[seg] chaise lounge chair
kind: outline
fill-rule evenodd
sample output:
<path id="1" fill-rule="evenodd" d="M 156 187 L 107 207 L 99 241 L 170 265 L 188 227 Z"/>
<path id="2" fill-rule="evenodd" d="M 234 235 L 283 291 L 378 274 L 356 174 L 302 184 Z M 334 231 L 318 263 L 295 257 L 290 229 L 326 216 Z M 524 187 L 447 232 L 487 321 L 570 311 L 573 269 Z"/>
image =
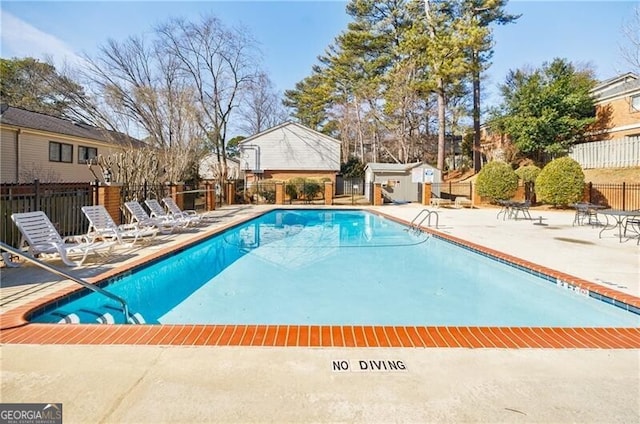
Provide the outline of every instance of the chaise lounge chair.
<path id="1" fill-rule="evenodd" d="M 118 244 L 125 245 L 125 240 L 132 240 L 127 244 L 132 245 L 138 241 L 148 241 L 154 239 L 158 232 L 157 226 L 146 226 L 134 223 L 130 224 L 117 225 L 103 205 L 97 205 L 93 206 L 85 206 L 80 208 L 90 222 L 88 235 L 118 242 Z"/>
<path id="2" fill-rule="evenodd" d="M 172 220 L 159 217 L 150 217 L 140 203 L 136 201 L 129 201 L 124 204 L 125 207 L 129 212 L 131 216 L 131 222 L 146 226 L 156 226 L 162 234 L 169 234 L 175 230 L 185 226 L 186 222 Z"/>
<path id="3" fill-rule="evenodd" d="M 109 255 L 115 244 L 112 240 L 95 241 L 87 236 L 77 236 L 62 238 L 45 213 L 41 211 L 36 212 L 16 213 L 12 214 L 11 218 L 21 233 L 22 237 L 21 246 L 28 246 L 28 251 L 32 256 L 49 255 L 59 255 L 62 261 L 68 266 L 81 266 L 90 253 Z M 73 261 L 68 257 L 81 255 L 81 259 L 77 261 Z"/>
<path id="4" fill-rule="evenodd" d="M 200 224 L 202 220 L 202 216 L 198 215 L 195 210 L 181 210 L 176 203 L 174 199 L 170 197 L 167 197 L 162 199 L 162 200 L 170 214 L 175 217 L 185 219 L 191 221 L 189 222 L 196 225 Z"/>
<path id="5" fill-rule="evenodd" d="M 164 209 L 156 199 L 148 199 L 144 201 L 151 213 L 150 214 L 151 218 L 162 219 L 175 222 L 180 224 L 181 226 L 186 227 L 194 223 L 192 220 L 177 216 L 167 213 Z"/>

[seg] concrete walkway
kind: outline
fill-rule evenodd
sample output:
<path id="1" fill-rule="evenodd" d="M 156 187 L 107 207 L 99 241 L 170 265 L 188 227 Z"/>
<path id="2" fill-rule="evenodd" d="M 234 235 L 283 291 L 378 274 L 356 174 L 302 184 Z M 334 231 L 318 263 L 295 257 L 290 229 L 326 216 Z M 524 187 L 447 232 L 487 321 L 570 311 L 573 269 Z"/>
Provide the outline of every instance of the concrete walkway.
<path id="1" fill-rule="evenodd" d="M 3 345 L 0 349 L 0 402 L 63 402 L 64 423 L 110 422 L 116 423 L 187 422 L 346 422 L 378 423 L 399 422 L 492 422 L 516 423 L 583 422 L 640 422 L 640 350 L 543 349 L 392 349 L 204 347 Z M 572 212 L 536 212 L 548 226 L 534 226 L 531 221 L 496 220 L 497 209 L 439 209 L 440 231 L 634 295 L 639 296 L 640 261 L 635 240 L 620 243 L 613 232 L 604 232 L 601 240 L 597 228 L 572 226 Z M 2 269 L 2 304 L 6 310 L 38 294 L 38 287 L 60 285 L 26 266 L 21 269 Z M 410 221 L 422 207 L 415 205 L 377 207 L 382 212 Z M 383 371 L 361 370 L 361 361 L 383 361 L 403 365 L 398 369 Z M 224 219 L 233 220 L 255 213 L 255 208 L 230 211 Z M 98 273 L 118 264 L 106 263 L 83 273 Z M 192 236 L 187 234 L 162 241 L 167 245 Z M 347 371 L 338 365 L 347 362 Z M 131 256 L 145 254 L 144 249 Z"/>

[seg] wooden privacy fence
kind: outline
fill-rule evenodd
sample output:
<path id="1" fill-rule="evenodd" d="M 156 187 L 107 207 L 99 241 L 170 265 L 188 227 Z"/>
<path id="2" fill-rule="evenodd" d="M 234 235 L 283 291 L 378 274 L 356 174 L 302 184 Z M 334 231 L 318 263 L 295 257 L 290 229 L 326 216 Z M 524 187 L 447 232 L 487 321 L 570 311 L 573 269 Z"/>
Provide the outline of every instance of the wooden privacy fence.
<path id="1" fill-rule="evenodd" d="M 92 205 L 96 203 L 95 188 L 91 183 L 39 183 L 36 179 L 35 183 L 22 184 L 0 184 L 0 240 L 16 248 L 20 241 L 20 233 L 11 220 L 11 215 L 15 213 L 37 211 L 44 211 L 62 236 L 81 234 L 86 233 L 88 229 L 88 223 L 81 210 L 81 206 Z"/>
<path id="2" fill-rule="evenodd" d="M 445 199 L 455 200 L 455 198 L 460 197 L 465 197 L 471 200 L 473 195 L 474 190 L 474 186 L 472 182 L 444 182 L 442 183 L 432 183 L 432 190 L 433 196 L 438 197 Z"/>
<path id="3" fill-rule="evenodd" d="M 583 169 L 598 168 L 612 168 L 640 166 L 640 136 L 584 143 L 572 146 L 569 156 L 575 160 L 581 165 Z"/>

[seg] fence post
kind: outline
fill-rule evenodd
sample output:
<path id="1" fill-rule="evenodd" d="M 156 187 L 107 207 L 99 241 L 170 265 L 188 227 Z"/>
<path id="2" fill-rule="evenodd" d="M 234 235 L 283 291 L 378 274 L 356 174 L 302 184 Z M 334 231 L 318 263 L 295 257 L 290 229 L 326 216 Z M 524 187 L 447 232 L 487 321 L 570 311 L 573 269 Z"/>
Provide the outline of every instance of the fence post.
<path id="1" fill-rule="evenodd" d="M 228 205 L 233 205 L 235 202 L 235 183 L 230 181 L 225 184 L 226 186 L 226 200 Z"/>
<path id="2" fill-rule="evenodd" d="M 422 197 L 421 202 L 422 200 L 422 205 L 429 205 L 432 191 L 432 184 L 430 183 L 423 183 Z"/>
<path id="3" fill-rule="evenodd" d="M 99 185 L 100 183 L 98 179 L 95 179 L 93 185 L 92 184 L 93 190 L 93 205 L 99 205 Z"/>
<path id="4" fill-rule="evenodd" d="M 184 191 L 184 183 L 180 182 L 179 182 L 174 185 L 170 186 L 171 191 L 171 195 L 180 209 L 184 209 L 184 196 L 182 192 Z"/>
<path id="5" fill-rule="evenodd" d="M 284 183 L 280 181 L 279 181 L 275 183 L 275 204 L 278 205 L 283 205 L 284 203 Z"/>
<path id="6" fill-rule="evenodd" d="M 379 206 L 383 205 L 382 187 L 382 183 L 374 183 L 373 192 L 373 203 L 372 201 L 373 206 Z"/>
<path id="7" fill-rule="evenodd" d="M 42 210 L 40 203 L 40 182 L 38 178 L 34 179 L 34 184 L 35 192 L 34 203 L 32 210 L 35 211 Z"/>
<path id="8" fill-rule="evenodd" d="M 325 205 L 331 205 L 333 204 L 333 200 L 334 190 L 333 182 L 329 181 L 326 181 L 324 187 L 324 193 Z"/>
<path id="9" fill-rule="evenodd" d="M 146 179 L 143 184 L 143 199 L 139 199 L 139 201 L 148 199 L 148 185 Z"/>
<path id="10" fill-rule="evenodd" d="M 588 185 L 588 201 L 589 203 L 593 203 L 592 200 L 592 189 L 593 185 L 592 182 L 589 182 Z"/>
<path id="11" fill-rule="evenodd" d="M 121 188 L 123 184 L 119 183 L 105 183 L 97 187 L 98 193 L 98 202 L 95 204 L 102 204 L 117 224 L 121 224 L 121 212 L 120 208 L 121 202 Z"/>
<path id="12" fill-rule="evenodd" d="M 471 200 L 472 200 L 472 206 L 475 207 L 479 207 L 482 203 L 482 196 L 479 195 L 477 191 L 477 185 L 473 185 L 473 192 Z"/>
<path id="13" fill-rule="evenodd" d="M 622 184 L 622 210 L 625 211 L 626 209 L 626 184 L 624 181 Z"/>
<path id="14" fill-rule="evenodd" d="M 217 196 L 215 191 L 214 190 L 214 185 L 208 182 L 206 183 L 205 184 L 205 207 L 206 211 L 210 211 L 215 210 L 216 204 L 216 198 Z"/>

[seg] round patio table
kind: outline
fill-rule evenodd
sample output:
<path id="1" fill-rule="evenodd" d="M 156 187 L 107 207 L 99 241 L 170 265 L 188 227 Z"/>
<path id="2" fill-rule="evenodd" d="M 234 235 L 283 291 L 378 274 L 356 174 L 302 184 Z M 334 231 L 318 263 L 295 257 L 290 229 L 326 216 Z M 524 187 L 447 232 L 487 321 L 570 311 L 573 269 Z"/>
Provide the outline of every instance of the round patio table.
<path id="1" fill-rule="evenodd" d="M 619 242 L 622 242 L 622 228 L 624 224 L 626 219 L 630 217 L 640 217 L 640 211 L 628 211 L 613 209 L 605 209 L 603 210 L 598 210 L 597 213 L 599 215 L 601 214 L 605 216 L 606 222 L 604 226 L 601 230 L 599 234 L 600 239 L 602 234 L 605 230 L 615 230 L 616 226 L 618 228 L 619 236 Z M 614 223 L 610 224 L 609 217 L 611 217 L 613 222 Z"/>

